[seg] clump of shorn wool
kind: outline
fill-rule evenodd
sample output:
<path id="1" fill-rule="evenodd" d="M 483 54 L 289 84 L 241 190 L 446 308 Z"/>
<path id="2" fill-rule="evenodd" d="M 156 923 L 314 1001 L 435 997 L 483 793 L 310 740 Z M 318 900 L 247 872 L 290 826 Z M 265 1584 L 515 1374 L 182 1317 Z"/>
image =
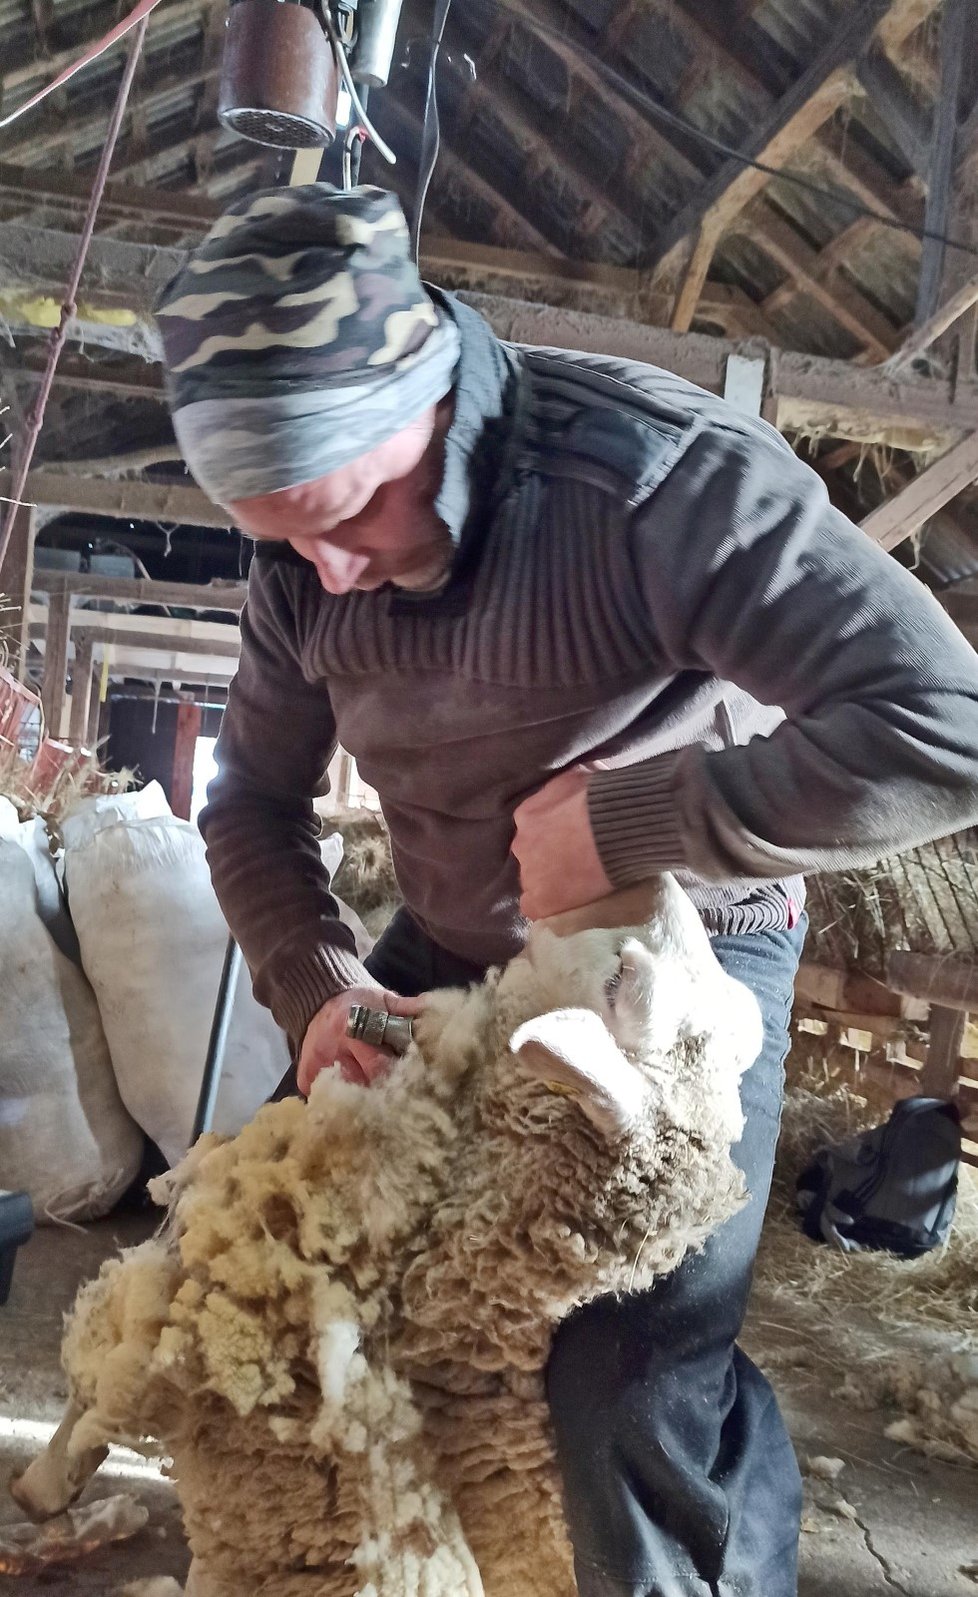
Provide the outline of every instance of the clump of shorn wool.
<path id="1" fill-rule="evenodd" d="M 729 1154 L 742 1129 L 738 1078 L 760 1049 L 760 1018 L 754 998 L 720 971 L 699 921 L 677 886 L 665 879 L 649 923 L 629 931 L 591 930 L 564 937 L 536 928 L 526 953 L 470 991 L 434 994 L 416 1028 L 416 1045 L 383 1083 L 367 1090 L 324 1073 L 309 1098 L 265 1107 L 233 1142 L 205 1138 L 157 1192 L 170 1211 L 161 1236 L 111 1263 L 80 1293 L 63 1349 L 74 1404 L 49 1454 L 36 1462 L 16 1488 L 22 1504 L 47 1513 L 84 1482 L 106 1442 L 152 1438 L 172 1459 L 194 1555 L 194 1597 L 300 1597 L 569 1597 L 574 1588 L 544 1399 L 543 1372 L 555 1325 L 594 1296 L 644 1288 L 695 1249 L 743 1203 L 743 1181 Z"/>

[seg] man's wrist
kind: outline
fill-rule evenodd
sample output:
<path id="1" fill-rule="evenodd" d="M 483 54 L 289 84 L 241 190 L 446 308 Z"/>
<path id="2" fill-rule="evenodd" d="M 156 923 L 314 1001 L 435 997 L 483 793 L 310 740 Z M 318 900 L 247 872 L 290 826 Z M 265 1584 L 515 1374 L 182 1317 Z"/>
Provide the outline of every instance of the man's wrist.
<path id="1" fill-rule="evenodd" d="M 589 821 L 599 857 L 612 886 L 620 888 L 665 871 L 681 870 L 687 864 L 680 824 L 680 807 L 677 792 L 685 749 L 667 752 L 631 766 L 597 770 L 590 776 L 587 793 Z"/>
<path id="2" fill-rule="evenodd" d="M 286 1032 L 295 1048 L 300 1048 L 310 1021 L 328 1001 L 353 988 L 376 985 L 356 955 L 336 946 L 320 943 L 288 959 L 269 983 L 268 1001 L 277 1022 Z"/>

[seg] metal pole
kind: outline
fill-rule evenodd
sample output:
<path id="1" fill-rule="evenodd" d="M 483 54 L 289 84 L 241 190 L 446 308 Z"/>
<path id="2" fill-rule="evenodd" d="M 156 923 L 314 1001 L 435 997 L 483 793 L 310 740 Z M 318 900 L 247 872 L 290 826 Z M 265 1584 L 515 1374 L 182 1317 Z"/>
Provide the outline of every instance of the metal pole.
<path id="1" fill-rule="evenodd" d="M 211 1128 L 221 1075 L 234 998 L 242 961 L 241 952 L 233 938 L 229 936 L 218 992 L 201 1086 L 191 1137 L 191 1146 Z"/>

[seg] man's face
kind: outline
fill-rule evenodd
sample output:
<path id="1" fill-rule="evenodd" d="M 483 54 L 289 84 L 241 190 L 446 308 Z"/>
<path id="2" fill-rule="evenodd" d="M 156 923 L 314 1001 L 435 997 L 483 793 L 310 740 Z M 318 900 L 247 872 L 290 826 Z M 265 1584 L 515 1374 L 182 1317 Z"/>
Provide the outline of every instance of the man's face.
<path id="1" fill-rule="evenodd" d="M 438 585 L 452 560 L 450 534 L 434 513 L 434 504 L 441 478 L 444 433 L 451 410 L 443 405 L 431 408 L 410 425 L 345 466 L 305 485 L 234 502 L 230 507 L 240 528 L 253 538 L 283 540 L 314 566 L 323 589 L 339 596 L 354 589 L 373 590 L 389 582 L 418 591 Z"/>

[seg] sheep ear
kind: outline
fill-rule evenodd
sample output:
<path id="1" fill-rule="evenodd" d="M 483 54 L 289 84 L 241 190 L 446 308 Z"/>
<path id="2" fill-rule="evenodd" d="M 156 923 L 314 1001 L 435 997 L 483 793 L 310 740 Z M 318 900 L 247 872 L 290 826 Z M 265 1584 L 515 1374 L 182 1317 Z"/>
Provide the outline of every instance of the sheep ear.
<path id="1" fill-rule="evenodd" d="M 565 1009 L 543 1015 L 521 1025 L 510 1039 L 510 1048 L 529 1077 L 541 1081 L 553 1092 L 573 1097 L 598 1130 L 610 1139 L 623 1136 L 641 1116 L 647 1096 L 647 1087 L 638 1070 L 630 1064 L 595 1011 L 580 1009 Z"/>

